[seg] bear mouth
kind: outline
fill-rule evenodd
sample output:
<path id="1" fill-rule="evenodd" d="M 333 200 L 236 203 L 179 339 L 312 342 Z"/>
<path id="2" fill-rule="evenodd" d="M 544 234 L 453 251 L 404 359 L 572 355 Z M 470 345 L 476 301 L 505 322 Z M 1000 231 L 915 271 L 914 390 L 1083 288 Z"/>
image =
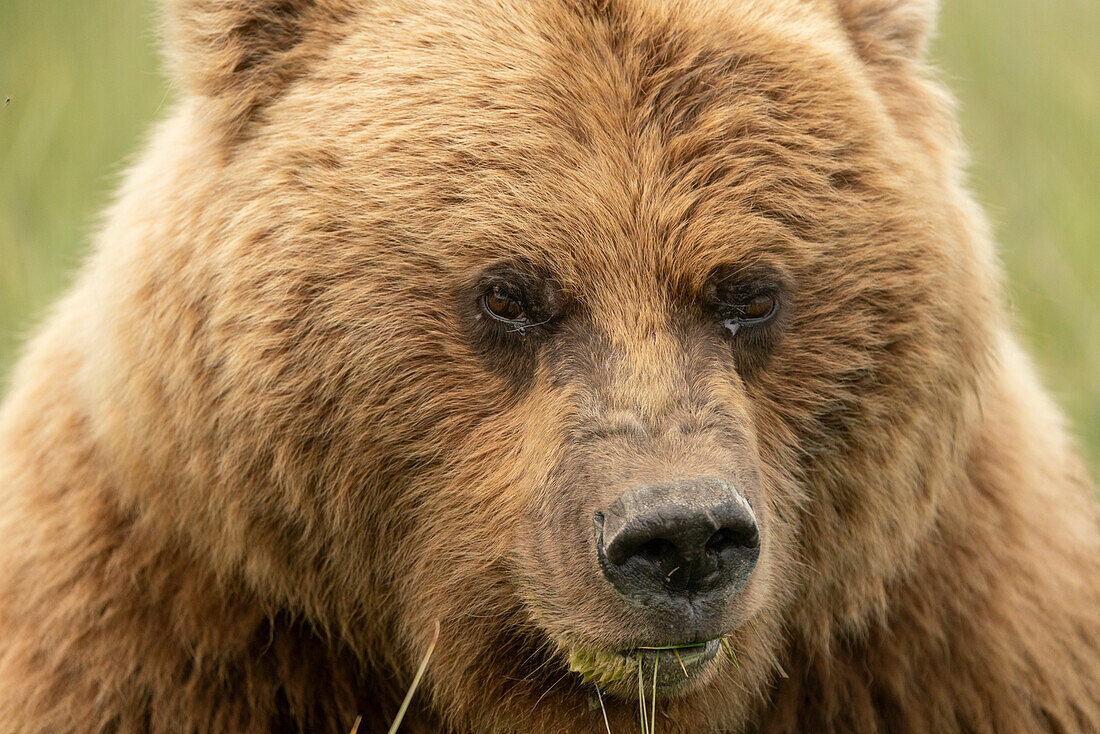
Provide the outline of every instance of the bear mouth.
<path id="1" fill-rule="evenodd" d="M 652 692 L 667 696 L 685 690 L 706 673 L 717 667 L 718 654 L 724 642 L 728 653 L 729 647 L 723 638 L 716 638 L 705 642 L 663 646 L 642 646 L 622 651 L 604 651 L 585 648 L 574 648 L 569 651 L 569 669 L 579 675 L 583 683 L 594 684 L 603 691 L 620 697 L 635 698 L 643 692 L 647 696 Z"/>

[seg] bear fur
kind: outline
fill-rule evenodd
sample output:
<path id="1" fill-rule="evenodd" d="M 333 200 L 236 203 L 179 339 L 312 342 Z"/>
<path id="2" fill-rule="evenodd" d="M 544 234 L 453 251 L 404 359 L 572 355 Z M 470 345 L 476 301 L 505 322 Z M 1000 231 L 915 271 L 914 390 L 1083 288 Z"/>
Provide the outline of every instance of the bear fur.
<path id="1" fill-rule="evenodd" d="M 626 605 L 602 578 L 593 552 L 592 513 L 638 482 L 744 467 L 763 542 L 756 571 L 729 608 L 723 633 L 736 663 L 715 666 L 676 695 L 657 698 L 655 730 L 663 732 L 1100 732 L 1100 525 L 1090 483 L 1055 410 L 1010 333 L 993 245 L 961 176 L 964 159 L 950 102 L 923 60 L 936 6 L 924 0 L 167 0 L 169 61 L 181 100 L 126 178 L 86 265 L 18 362 L 0 417 L 0 725 L 6 732 L 315 732 L 386 731 L 439 624 L 439 639 L 402 731 L 469 733 L 604 731 L 596 697 L 565 665 L 570 649 L 632 649 L 657 635 L 645 611 Z M 727 334 L 703 304 L 709 278 L 722 268 L 773 273 L 783 307 L 768 325 Z M 502 331 L 479 310 L 487 285 L 522 271 L 556 304 L 545 322 Z M 613 733 L 638 730 L 638 701 L 615 690 L 600 698 Z"/>

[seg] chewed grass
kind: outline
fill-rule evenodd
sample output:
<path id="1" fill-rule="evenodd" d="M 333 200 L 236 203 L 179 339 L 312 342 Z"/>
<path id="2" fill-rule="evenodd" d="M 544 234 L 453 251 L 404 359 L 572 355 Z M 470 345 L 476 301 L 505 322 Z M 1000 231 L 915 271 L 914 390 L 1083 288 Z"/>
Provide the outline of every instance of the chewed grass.
<path id="1" fill-rule="evenodd" d="M 684 661 L 704 652 L 707 643 L 682 645 L 638 647 L 632 655 L 574 647 L 570 652 L 568 661 L 570 670 L 581 676 L 582 682 L 592 684 L 602 713 L 606 731 L 611 734 L 607 712 L 601 687 L 614 686 L 621 688 L 626 685 L 637 685 L 639 726 L 642 734 L 656 734 L 656 710 L 659 666 L 662 655 L 672 656 L 676 659 L 686 679 L 690 677 Z M 728 640 L 722 637 L 720 643 L 729 661 L 738 667 Z M 653 652 L 652 677 L 647 676 L 643 662 L 643 655 Z"/>
<path id="2" fill-rule="evenodd" d="M 668 646 L 649 646 L 636 648 L 636 655 L 632 656 L 612 652 L 575 648 L 570 651 L 568 661 L 570 670 L 580 675 L 583 682 L 606 685 L 629 683 L 639 674 L 638 665 L 644 652 L 654 652 L 657 659 L 662 655 L 669 655 L 675 658 L 683 671 L 686 679 L 688 674 L 684 661 L 702 652 L 706 648 L 705 643 Z M 728 642 L 723 638 L 721 642 L 730 660 L 734 659 Z M 654 670 L 657 666 L 655 661 Z"/>

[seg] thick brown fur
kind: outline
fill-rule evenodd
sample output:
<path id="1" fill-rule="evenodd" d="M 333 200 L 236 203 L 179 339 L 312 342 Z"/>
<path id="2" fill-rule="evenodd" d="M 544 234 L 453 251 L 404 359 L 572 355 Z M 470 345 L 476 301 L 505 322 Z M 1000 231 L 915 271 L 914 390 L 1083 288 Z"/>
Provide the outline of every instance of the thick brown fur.
<path id="1" fill-rule="evenodd" d="M 11 732 L 308 732 L 385 731 L 439 620 L 443 633 L 404 730 L 490 733 L 601 731 L 591 694 L 563 664 L 570 645 L 641 644 L 648 621 L 602 584 L 588 534 L 593 509 L 645 477 L 690 475 L 751 457 L 761 489 L 749 497 L 761 519 L 762 559 L 730 619 L 735 659 L 679 697 L 658 701 L 657 732 L 1100 732 L 1100 526 L 1089 483 L 1061 423 L 1008 330 L 996 263 L 983 220 L 962 184 L 963 157 L 949 100 L 922 60 L 935 9 L 931 0 L 416 0 L 168 0 L 169 60 L 183 99 L 128 176 L 85 269 L 21 358 L 0 417 L 0 726 Z M 738 356 L 695 305 L 709 275 L 719 268 L 771 268 L 789 296 L 766 355 Z M 545 331 L 488 338 L 476 301 L 485 268 L 508 266 L 544 274 L 565 314 Z M 637 702 L 607 698 L 613 732 L 637 731 Z"/>

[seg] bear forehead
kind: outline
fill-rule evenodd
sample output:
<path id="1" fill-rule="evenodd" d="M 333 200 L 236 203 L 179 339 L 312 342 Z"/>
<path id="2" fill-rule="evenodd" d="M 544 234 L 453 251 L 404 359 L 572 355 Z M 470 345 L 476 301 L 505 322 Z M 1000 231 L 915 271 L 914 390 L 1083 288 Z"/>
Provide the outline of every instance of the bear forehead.
<path id="1" fill-rule="evenodd" d="M 266 156 L 286 154 L 308 169 L 311 149 L 343 161 L 338 178 L 381 212 L 401 212 L 392 235 L 431 244 L 433 255 L 459 271 L 500 259 L 522 259 L 554 273 L 565 289 L 592 289 L 592 279 L 608 273 L 607 288 L 622 288 L 631 272 L 646 282 L 682 281 L 694 288 L 717 265 L 772 257 L 796 269 L 816 259 L 821 247 L 865 232 L 877 206 L 898 220 L 898 201 L 914 194 L 896 154 L 898 137 L 842 32 L 820 34 L 822 12 L 806 2 L 700 3 L 577 3 L 549 2 L 413 4 L 376 6 L 357 18 L 349 35 L 335 45 L 320 69 L 279 102 L 260 150 Z M 818 35 L 807 36 L 805 14 L 816 13 Z"/>

